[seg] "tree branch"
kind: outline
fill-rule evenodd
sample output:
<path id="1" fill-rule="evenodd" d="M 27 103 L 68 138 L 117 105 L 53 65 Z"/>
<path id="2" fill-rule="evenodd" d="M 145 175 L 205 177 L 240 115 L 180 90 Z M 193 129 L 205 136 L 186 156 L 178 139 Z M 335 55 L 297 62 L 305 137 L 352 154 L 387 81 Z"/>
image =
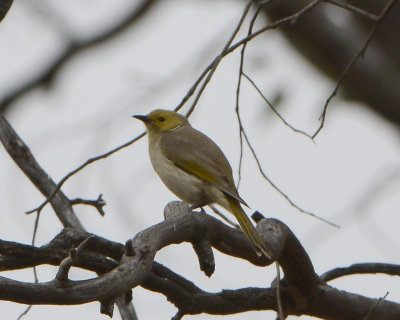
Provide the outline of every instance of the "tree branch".
<path id="1" fill-rule="evenodd" d="M 34 184 L 45 197 L 50 199 L 51 204 L 56 214 L 64 226 L 74 228 L 78 233 L 82 234 L 86 233 L 83 227 L 73 211 L 70 201 L 62 192 L 47 174 L 39 165 L 36 161 L 29 149 L 13 129 L 0 112 L 0 139 L 11 157 L 25 174 Z M 121 303 L 118 303 L 123 319 L 132 319 L 132 312 L 133 306 L 129 307 Z M 14 258 L 13 261 L 8 260 L 8 262 L 19 266 L 19 268 L 28 267 L 25 258 L 22 262 L 20 258 Z M 38 210 L 34 228 L 34 234 L 32 244 L 33 246 L 38 224 L 38 222 L 41 210 Z M 77 262 L 77 266 L 87 267 L 84 262 L 89 261 L 96 260 L 96 256 L 91 259 L 84 259 Z M 104 267 L 108 267 L 108 261 L 102 259 L 96 262 Z M 99 211 L 101 214 L 102 210 L 100 205 Z M 102 200 L 99 196 L 98 203 Z M 108 269 L 102 271 L 105 272 L 110 270 Z M 125 313 L 128 318 L 124 318 Z M 30 266 L 36 266 L 31 264 Z"/>
<path id="2" fill-rule="evenodd" d="M 47 198 L 56 190 L 57 186 L 54 182 L 40 166 L 35 159 L 30 150 L 14 130 L 2 114 L 0 112 L 0 139 L 7 152 L 14 161 L 40 192 Z M 84 231 L 84 229 L 74 212 L 68 198 L 60 191 L 58 191 L 50 202 L 56 214 L 64 227 L 73 227 L 81 231 Z"/>
<path id="3" fill-rule="evenodd" d="M 389 264 L 385 263 L 357 263 L 359 264 L 354 264 L 348 267 L 336 268 L 332 270 L 328 271 L 321 275 L 321 279 L 324 281 L 329 281 L 345 276 L 357 274 L 376 274 L 381 273 L 393 276 L 400 276 L 400 265 Z"/>
<path id="4" fill-rule="evenodd" d="M 4 19 L 8 12 L 11 7 L 12 3 L 13 5 L 13 0 L 4 0 L 0 2 L 0 22 Z"/>
<path id="5" fill-rule="evenodd" d="M 320 125 L 312 137 L 314 139 L 319 133 L 322 129 L 324 125 L 326 117 L 327 108 L 331 101 L 336 95 L 338 91 L 342 84 L 342 83 L 349 71 L 358 60 L 364 55 L 374 36 L 379 26 L 384 20 L 386 16 L 394 6 L 398 0 L 390 0 L 382 11 L 375 23 L 371 29 L 363 45 L 349 61 L 346 65 L 339 78 L 336 84 L 334 89 L 326 101 L 321 115 L 319 119 L 321 120 Z"/>
<path id="6" fill-rule="evenodd" d="M 342 8 L 355 13 L 361 16 L 373 21 L 376 21 L 380 18 L 376 15 L 361 9 L 346 2 L 342 2 L 337 0 L 322 0 L 325 2 Z"/>
<path id="7" fill-rule="evenodd" d="M 91 280 L 58 282 L 54 280 L 50 282 L 36 284 L 20 282 L 5 278 L 0 278 L 0 299 L 29 304 L 78 304 L 93 301 L 99 301 L 104 303 L 113 302 L 120 296 L 143 281 L 151 270 L 154 257 L 157 251 L 168 245 L 185 241 L 194 241 L 202 234 L 208 234 L 210 242 L 222 252 L 232 253 L 259 265 L 265 265 L 272 262 L 264 258 L 258 258 L 255 253 L 251 250 L 251 246 L 242 232 L 232 229 L 215 219 L 203 214 L 186 214 L 178 218 L 170 219 L 144 230 L 131 239 L 134 252 L 133 256 L 124 255 L 118 267 L 103 275 Z"/>
<path id="8" fill-rule="evenodd" d="M 100 194 L 96 200 L 90 200 L 79 198 L 74 199 L 70 200 L 70 204 L 73 205 L 82 204 L 90 206 L 93 206 L 98 211 L 101 216 L 103 216 L 106 214 L 105 213 L 102 207 L 106 205 L 106 201 L 102 198 L 102 194 Z"/>
<path id="9" fill-rule="evenodd" d="M 273 262 L 263 257 L 257 257 L 243 232 L 227 226 L 218 220 L 205 214 L 191 213 L 187 205 L 180 202 L 172 202 L 166 208 L 166 220 L 141 232 L 128 242 L 129 249 L 119 265 L 117 261 L 122 255 L 123 245 L 93 236 L 90 241 L 86 241 L 85 250 L 79 254 L 78 262 L 86 269 L 105 274 L 91 280 L 76 281 L 66 280 L 35 284 L 20 282 L 0 277 L 0 299 L 32 304 L 75 304 L 97 301 L 101 301 L 103 312 L 112 312 L 112 303 L 118 299 L 118 305 L 131 299 L 124 294 L 137 285 L 164 295 L 179 309 L 177 319 L 186 314 L 229 314 L 253 310 L 277 310 L 276 288 L 245 288 L 234 290 L 224 290 L 218 293 L 209 293 L 199 288 L 193 283 L 154 261 L 155 252 L 168 245 L 185 241 L 193 242 L 203 239 L 222 252 L 247 260 L 256 265 L 268 265 Z M 304 249 L 287 226 L 275 219 L 264 219 L 257 213 L 254 218 L 258 220 L 257 229 L 283 269 L 285 276 L 282 282 L 281 296 L 285 314 L 299 315 L 304 314 L 331 320 L 363 320 L 367 315 L 372 319 L 395 320 L 400 311 L 400 305 L 389 301 L 380 301 L 334 289 L 321 282 L 315 274 L 311 261 Z M 58 264 L 68 253 L 71 244 L 76 246 L 89 235 L 66 229 L 46 246 L 38 248 L 4 241 L 0 241 L 1 265 L 8 258 L 32 259 L 37 255 L 52 264 Z M 100 252 L 100 257 L 93 254 Z"/>
<path id="10" fill-rule="evenodd" d="M 345 95 L 348 99 L 357 100 L 369 107 L 391 122 L 400 125 L 400 115 L 398 108 L 400 97 L 399 83 L 392 80 L 400 77 L 398 36 L 399 16 L 400 8 L 397 0 L 383 1 L 371 1 L 362 0 L 350 2 L 365 7 L 374 7 L 379 21 L 381 17 L 380 27 L 372 43 L 368 45 L 368 50 L 364 57 L 352 65 L 341 85 Z M 340 79 L 341 75 L 355 55 L 362 50 L 363 44 L 361 39 L 368 39 L 367 27 L 373 31 L 378 22 L 370 19 L 367 21 L 357 13 L 348 24 L 350 30 L 346 30 L 346 25 L 333 23 L 322 5 L 302 17 L 301 22 L 295 24 L 282 26 L 282 31 L 288 39 L 310 63 L 317 67 L 336 82 Z M 304 5 L 305 1 L 282 0 L 273 2 L 265 8 L 265 13 L 269 18 L 278 19 L 298 10 Z M 338 4 L 338 1 L 327 1 Z M 386 9 L 391 10 L 389 15 Z M 381 9 L 386 6 L 385 10 Z"/>
<path id="11" fill-rule="evenodd" d="M 310 315 L 330 320 L 364 320 L 367 315 L 372 319 L 387 320 L 395 320 L 399 319 L 400 311 L 400 304 L 388 301 L 380 301 L 379 305 L 376 302 L 380 299 L 374 299 L 343 291 L 327 286 L 319 286 L 309 314 Z"/>

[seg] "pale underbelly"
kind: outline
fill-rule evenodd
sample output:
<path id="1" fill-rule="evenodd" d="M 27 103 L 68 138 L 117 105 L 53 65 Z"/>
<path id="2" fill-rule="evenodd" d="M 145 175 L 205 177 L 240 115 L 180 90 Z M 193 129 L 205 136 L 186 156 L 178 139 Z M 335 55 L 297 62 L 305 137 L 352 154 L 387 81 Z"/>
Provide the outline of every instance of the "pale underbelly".
<path id="1" fill-rule="evenodd" d="M 225 196 L 220 190 L 211 184 L 201 180 L 198 178 L 178 168 L 171 162 L 167 160 L 163 162 L 163 165 L 153 165 L 154 169 L 160 177 L 169 190 L 186 203 L 198 206 L 202 206 L 214 203 L 217 203 L 225 207 L 227 204 L 220 203 L 225 201 Z"/>

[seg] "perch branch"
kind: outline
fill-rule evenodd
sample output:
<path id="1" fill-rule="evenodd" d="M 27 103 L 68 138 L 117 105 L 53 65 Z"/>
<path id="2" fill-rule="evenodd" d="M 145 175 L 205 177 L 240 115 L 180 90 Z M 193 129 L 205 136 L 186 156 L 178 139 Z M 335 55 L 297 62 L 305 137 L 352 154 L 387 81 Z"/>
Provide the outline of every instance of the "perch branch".
<path id="1" fill-rule="evenodd" d="M 380 273 L 389 275 L 394 276 L 400 276 L 400 265 L 389 264 L 385 263 L 357 263 L 359 264 L 354 264 L 348 267 L 336 268 L 332 270 L 326 272 L 319 277 L 324 281 L 329 281 L 345 276 L 357 274 L 376 274 Z"/>

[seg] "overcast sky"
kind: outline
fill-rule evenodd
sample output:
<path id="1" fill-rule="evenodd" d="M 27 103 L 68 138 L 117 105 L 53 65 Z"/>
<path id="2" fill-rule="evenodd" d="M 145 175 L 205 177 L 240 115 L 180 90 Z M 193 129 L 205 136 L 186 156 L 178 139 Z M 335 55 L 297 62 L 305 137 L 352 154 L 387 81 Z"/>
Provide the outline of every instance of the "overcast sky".
<path id="1" fill-rule="evenodd" d="M 360 262 L 385 262 L 399 264 L 400 151 L 398 131 L 388 123 L 359 105 L 335 98 L 329 108 L 325 127 L 314 142 L 284 125 L 269 109 L 254 89 L 243 78 L 240 106 L 243 123 L 268 177 L 300 207 L 340 225 L 340 230 L 299 212 L 261 176 L 249 150 L 245 148 L 240 193 L 252 209 L 282 220 L 293 230 L 308 252 L 318 275 L 333 268 Z M 107 44 L 88 51 L 76 57 L 61 70 L 50 90 L 36 90 L 13 106 L 6 116 L 45 170 L 56 181 L 88 159 L 124 143 L 143 131 L 144 126 L 130 115 L 146 113 L 157 107 L 171 109 L 178 104 L 202 71 L 219 52 L 231 34 L 242 12 L 244 3 L 237 1 L 176 1 L 160 2 L 142 21 Z M 140 231 L 162 220 L 164 205 L 177 198 L 167 190 L 153 171 L 147 153 L 147 137 L 107 159 L 95 163 L 69 180 L 62 189 L 69 197 L 96 198 L 101 192 L 107 202 L 105 218 L 100 217 L 92 208 L 76 207 L 79 218 L 89 232 L 123 243 Z M 110 25 L 130 7 L 132 1 L 59 1 L 56 8 L 52 1 L 37 1 L 50 4 L 50 9 L 39 9 L 28 1 L 16 1 L 0 27 L 1 95 L 34 75 L 62 49 L 67 37 L 88 37 L 99 28 Z M 281 95 L 280 110 L 285 119 L 295 127 L 312 134 L 319 125 L 318 119 L 325 102 L 335 85 L 303 60 L 275 30 L 249 43 L 244 69 L 271 100 Z M 234 111 L 239 55 L 234 53 L 222 62 L 190 119 L 192 125 L 212 138 L 226 154 L 237 176 L 240 150 L 237 121 Z M 204 290 L 215 291 L 252 286 L 269 286 L 275 276 L 275 267 L 260 268 L 216 252 L 216 272 L 210 279 L 201 274 L 190 244 L 167 247 L 155 259 L 192 281 Z M 40 204 L 43 198 L 0 147 L 0 239 L 31 243 L 34 218 L 23 213 Z M 371 275 L 341 278 L 329 284 L 341 289 L 377 298 L 389 293 L 387 300 L 400 301 L 400 280 L 394 277 Z M 163 296 L 138 287 L 133 290 L 133 300 L 139 319 L 170 319 L 177 311 Z M 25 319 L 108 319 L 99 313 L 99 303 L 93 303 L 82 306 L 35 306 Z M 37 245 L 45 244 L 63 228 L 53 213 L 48 207 L 41 216 Z M 184 317 L 190 319 L 275 319 L 276 314 L 270 310 L 222 317 L 205 315 Z M 3 320 L 16 319 L 26 306 L 0 301 Z M 1 275 L 24 281 L 34 281 L 31 269 Z M 39 281 L 53 280 L 57 267 L 39 267 Z M 94 277 L 92 273 L 74 269 L 70 274 L 75 279 Z M 116 311 L 113 319 L 121 319 Z"/>

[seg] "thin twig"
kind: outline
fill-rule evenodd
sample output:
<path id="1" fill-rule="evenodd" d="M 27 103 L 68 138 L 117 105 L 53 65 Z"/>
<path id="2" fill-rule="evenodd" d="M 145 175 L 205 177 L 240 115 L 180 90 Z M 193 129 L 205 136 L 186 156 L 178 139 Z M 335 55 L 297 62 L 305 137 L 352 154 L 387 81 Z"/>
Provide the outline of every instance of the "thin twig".
<path id="1" fill-rule="evenodd" d="M 320 277 L 322 280 L 327 282 L 344 276 L 366 274 L 384 274 L 394 276 L 400 276 L 400 265 L 384 263 L 358 263 L 345 267 L 341 267 L 330 270 L 321 275 Z"/>
<path id="2" fill-rule="evenodd" d="M 36 213 L 36 215 L 34 224 L 34 228 L 32 238 L 31 245 L 34 246 L 35 244 L 37 233 L 39 222 L 40 218 L 41 210 L 38 210 Z"/>
<path id="3" fill-rule="evenodd" d="M 301 134 L 305 136 L 313 141 L 311 136 L 305 132 L 294 127 L 287 122 L 280 114 L 272 104 L 265 96 L 256 84 L 247 74 L 243 73 L 242 74 L 251 84 L 256 90 L 263 99 L 268 105 L 270 108 L 278 117 L 285 125 L 295 132 Z"/>
<path id="4" fill-rule="evenodd" d="M 213 65 L 199 90 L 191 106 L 187 112 L 186 115 L 188 118 L 194 110 L 202 94 L 217 68 L 222 59 L 226 54 L 229 49 L 231 44 L 239 31 L 251 6 L 253 1 L 251 0 L 247 2 L 247 3 L 239 21 L 234 31 L 217 57 L 213 62 Z"/>
<path id="5" fill-rule="evenodd" d="M 246 47 L 248 43 L 245 43 L 242 47 L 240 54 L 240 60 L 238 80 L 236 91 L 235 111 L 238 119 L 239 117 L 240 119 L 239 106 L 241 82 L 241 78 L 243 73 L 244 57 Z M 243 160 L 243 139 L 241 121 L 238 121 L 239 125 L 239 129 L 240 151 L 239 162 L 238 173 L 238 177 L 237 188 L 239 188 L 242 176 L 241 176 Z M 248 31 L 248 35 L 252 33 L 252 30 L 257 17 L 261 10 L 262 6 L 260 5 L 257 9 L 253 16 L 252 20 L 250 22 Z"/>
<path id="6" fill-rule="evenodd" d="M 33 232 L 31 244 L 33 246 L 35 246 L 35 244 L 38 228 L 41 212 L 42 211 L 37 211 L 35 219 Z M 36 266 L 34 266 L 33 269 L 34 279 L 35 283 L 38 283 L 38 278 Z"/>
<path id="7" fill-rule="evenodd" d="M 117 152 L 129 146 L 145 136 L 145 131 L 131 140 L 105 153 L 91 158 L 86 161 L 78 167 L 70 172 L 61 179 L 57 185 L 56 189 L 53 192 L 41 205 L 34 209 L 30 210 L 25 213 L 29 214 L 37 211 L 41 211 L 46 204 L 50 202 L 68 179 L 89 165 L 101 159 L 104 159 Z"/>
<path id="8" fill-rule="evenodd" d="M 330 102 L 336 95 L 338 90 L 340 87 L 345 77 L 350 69 L 364 54 L 372 40 L 378 27 L 382 22 L 385 17 L 390 10 L 399 0 L 390 0 L 386 5 L 382 12 L 379 16 L 374 25 L 370 31 L 368 36 L 364 44 L 360 50 L 354 56 L 348 63 L 341 74 L 337 83 L 334 89 L 326 101 L 324 106 L 323 111 L 319 119 L 321 121 L 320 125 L 316 131 L 312 136 L 313 140 L 317 136 L 322 129 L 325 122 L 327 109 Z"/>
<path id="9" fill-rule="evenodd" d="M 307 214 L 320 220 L 334 227 L 339 228 L 340 228 L 340 226 L 321 217 L 309 211 L 307 211 L 303 209 L 296 204 L 274 183 L 270 179 L 265 173 L 262 167 L 254 148 L 253 147 L 250 142 L 245 131 L 242 131 L 248 146 L 252 153 L 261 174 L 268 182 L 271 186 L 281 194 L 292 206 L 301 212 Z"/>
<path id="10" fill-rule="evenodd" d="M 281 194 L 290 204 L 301 212 L 308 214 L 321 220 L 333 226 L 338 227 L 339 226 L 322 218 L 311 212 L 305 210 L 301 208 L 297 205 L 281 190 L 272 182 L 264 172 L 262 168 L 261 164 L 256 153 L 249 140 L 246 132 L 243 126 L 239 110 L 240 84 L 241 86 L 241 76 L 244 75 L 243 70 L 244 59 L 244 55 L 247 44 L 247 42 L 245 42 L 242 47 L 241 52 L 240 59 L 239 74 L 237 87 L 236 92 L 236 103 L 235 110 L 239 126 L 239 132 L 240 136 L 244 136 L 247 143 L 258 166 L 260 172 L 265 179 L 269 182 L 271 186 Z M 256 19 L 261 7 L 259 7 L 254 16 L 250 24 L 247 39 L 252 33 L 252 29 Z M 298 15 L 292 15 L 297 19 Z M 241 160 L 240 163 L 241 166 Z"/>
<path id="11" fill-rule="evenodd" d="M 227 50 L 226 54 L 230 54 L 238 48 L 260 35 L 266 31 L 273 29 L 275 29 L 280 26 L 287 23 L 293 23 L 297 21 L 300 17 L 318 5 L 322 0 L 314 0 L 293 14 L 278 20 L 272 23 L 245 37 L 233 45 Z"/>
<path id="12" fill-rule="evenodd" d="M 253 39 L 266 31 L 270 30 L 275 29 L 281 25 L 295 21 L 301 16 L 307 12 L 311 10 L 323 0 L 315 0 L 295 13 L 284 18 L 280 19 L 275 22 L 270 24 L 251 34 L 242 39 L 234 44 L 224 53 L 224 57 L 228 55 L 237 49 Z M 179 104 L 173 109 L 176 111 L 180 110 L 183 106 L 190 98 L 192 96 L 203 79 L 213 67 L 216 61 L 221 56 L 217 56 L 205 69 L 190 88 Z"/>
<path id="13" fill-rule="evenodd" d="M 104 217 L 105 213 L 102 207 L 106 205 L 106 201 L 102 198 L 102 194 L 100 194 L 96 200 L 90 200 L 79 198 L 74 199 L 70 200 L 70 204 L 72 205 L 81 204 L 87 205 L 95 207 L 102 217 L 103 215 Z"/>
<path id="14" fill-rule="evenodd" d="M 23 311 L 24 312 L 20 314 L 17 319 L 18 320 L 22 319 L 25 315 L 27 315 L 30 310 L 32 307 L 32 305 L 30 305 Z"/>
<path id="15" fill-rule="evenodd" d="M 355 13 L 368 19 L 373 21 L 377 21 L 379 18 L 377 15 L 373 14 L 354 6 L 348 3 L 346 3 L 336 0 L 322 0 L 325 2 L 342 8 Z"/>
<path id="16" fill-rule="evenodd" d="M 239 142 L 240 152 L 239 156 L 238 173 L 238 178 L 236 186 L 237 189 L 239 189 L 242 177 L 242 171 L 243 153 L 243 137 L 239 128 Z"/>
<path id="17" fill-rule="evenodd" d="M 368 320 L 368 319 L 372 313 L 372 312 L 378 305 L 381 301 L 385 300 L 389 293 L 390 292 L 386 292 L 386 294 L 382 297 L 379 298 L 376 302 L 370 309 L 368 313 L 364 318 L 363 320 Z"/>
<path id="18" fill-rule="evenodd" d="M 32 238 L 31 243 L 32 247 L 36 246 L 35 245 L 36 237 L 38 229 L 39 222 L 41 211 L 38 211 L 36 215 L 35 220 Z M 17 319 L 18 320 L 22 318 L 26 315 L 28 314 L 32 307 L 32 305 L 29 305 L 26 309 Z M 38 283 L 39 282 L 37 272 L 36 266 L 33 266 L 32 270 L 33 270 L 34 279 L 34 283 Z"/>
<path id="19" fill-rule="evenodd" d="M 280 272 L 280 267 L 278 262 L 276 261 L 275 263 L 277 275 L 277 280 L 276 282 L 277 286 L 276 291 L 277 289 L 277 298 L 278 312 L 280 320 L 284 320 L 285 319 L 283 311 L 282 303 L 281 298 L 281 292 L 280 277 L 281 279 Z"/>

